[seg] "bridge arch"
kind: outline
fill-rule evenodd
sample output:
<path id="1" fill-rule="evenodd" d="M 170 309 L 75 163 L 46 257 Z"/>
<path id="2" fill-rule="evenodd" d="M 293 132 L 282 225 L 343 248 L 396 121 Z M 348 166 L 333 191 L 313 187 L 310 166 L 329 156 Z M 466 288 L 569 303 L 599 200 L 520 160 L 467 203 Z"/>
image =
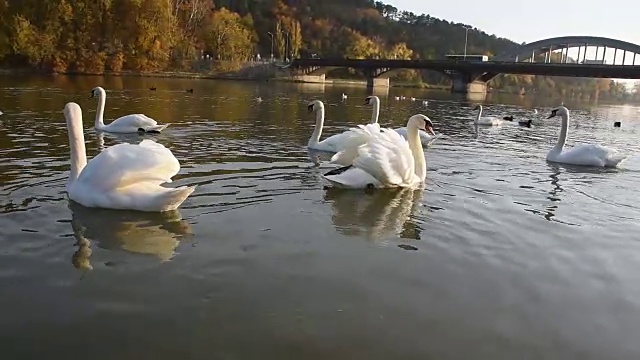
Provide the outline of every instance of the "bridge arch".
<path id="1" fill-rule="evenodd" d="M 530 59 L 537 49 L 540 53 L 558 50 L 562 50 L 571 48 L 592 47 L 599 47 L 615 49 L 633 53 L 634 54 L 640 54 L 640 45 L 635 44 L 628 42 L 605 37 L 585 36 L 565 36 L 545 39 L 522 45 L 518 45 L 491 59 L 493 61 L 520 61 Z M 602 55 L 605 55 L 604 50 Z"/>
<path id="2" fill-rule="evenodd" d="M 625 65 L 627 59 L 632 59 L 631 66 L 636 64 L 636 55 L 640 54 L 640 45 L 620 40 L 605 37 L 587 36 L 566 36 L 545 39 L 522 45 L 517 45 L 502 53 L 492 58 L 491 61 L 533 61 L 537 55 L 544 54 L 544 63 L 551 63 L 551 53 L 560 50 L 561 52 L 561 63 L 567 63 L 569 58 L 569 49 L 574 48 L 578 48 L 578 52 L 577 56 L 574 60 L 579 63 L 583 63 L 587 60 L 594 60 L 598 63 L 605 64 L 607 49 L 613 49 L 613 61 L 612 65 L 616 65 L 618 58 L 618 49 L 622 54 L 622 64 L 617 65 Z M 496 73 L 486 73 L 479 76 L 478 79 L 485 82 L 489 81 L 499 74 Z M 587 50 L 596 46 L 595 59 L 587 59 Z M 631 56 L 627 57 L 627 53 L 631 53 Z M 637 56 L 638 60 L 640 60 L 640 56 Z"/>

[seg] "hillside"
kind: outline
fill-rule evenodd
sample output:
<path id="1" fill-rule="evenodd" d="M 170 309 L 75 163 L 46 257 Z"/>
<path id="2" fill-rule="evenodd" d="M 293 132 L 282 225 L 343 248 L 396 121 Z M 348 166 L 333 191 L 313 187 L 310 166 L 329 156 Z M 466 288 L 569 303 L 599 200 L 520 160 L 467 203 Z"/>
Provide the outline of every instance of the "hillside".
<path id="1" fill-rule="evenodd" d="M 434 59 L 446 54 L 463 52 L 465 33 L 464 24 L 454 23 L 427 15 L 408 12 L 383 3 L 365 0 L 51 0 L 44 2 L 37 0 L 0 0 L 0 60 L 5 67 L 26 64 L 45 71 L 99 73 L 124 70 L 145 71 L 185 70 L 190 71 L 221 71 L 261 54 L 262 58 L 269 58 L 273 46 L 274 57 L 284 57 L 286 51 L 294 56 L 309 56 L 313 54 L 324 57 Z M 507 76 L 498 77 L 490 83 L 493 88 L 530 91 L 534 89 L 555 95 L 590 97 L 599 92 L 599 96 L 619 96 L 623 87 L 608 80 L 550 78 L 530 76 Z M 514 45 L 512 41 L 473 28 L 469 33 L 467 53 L 495 55 Z M 409 81 L 445 84 L 449 79 L 437 73 L 406 71 L 399 78 Z M 337 71 L 333 76 L 357 76 L 357 74 Z M 214 60 L 203 61 L 203 55 Z"/>

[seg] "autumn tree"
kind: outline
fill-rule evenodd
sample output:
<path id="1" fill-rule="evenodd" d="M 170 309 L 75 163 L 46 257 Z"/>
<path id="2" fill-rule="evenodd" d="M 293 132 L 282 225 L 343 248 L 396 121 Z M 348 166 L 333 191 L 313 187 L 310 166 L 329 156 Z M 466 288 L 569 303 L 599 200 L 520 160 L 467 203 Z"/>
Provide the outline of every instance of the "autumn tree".
<path id="1" fill-rule="evenodd" d="M 253 51 L 252 34 L 252 30 L 247 28 L 239 14 L 230 11 L 223 7 L 222 9 L 215 11 L 206 24 L 204 30 L 204 38 L 208 48 L 216 59 L 220 60 L 237 61 L 245 61 L 251 59 Z"/>
<path id="2" fill-rule="evenodd" d="M 348 31 L 347 34 L 347 46 L 345 50 L 345 58 L 357 59 L 376 58 L 381 54 L 381 50 L 379 45 L 368 38 L 355 31 Z"/>

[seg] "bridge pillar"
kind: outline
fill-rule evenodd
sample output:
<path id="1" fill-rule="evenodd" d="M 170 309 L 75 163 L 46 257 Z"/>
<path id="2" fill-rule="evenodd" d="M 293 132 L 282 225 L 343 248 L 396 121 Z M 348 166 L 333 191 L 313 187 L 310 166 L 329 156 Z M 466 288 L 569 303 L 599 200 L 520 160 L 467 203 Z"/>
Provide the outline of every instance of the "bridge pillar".
<path id="1" fill-rule="evenodd" d="M 370 88 L 388 88 L 390 87 L 390 83 L 389 78 L 383 78 L 367 76 L 367 87 Z"/>
<path id="2" fill-rule="evenodd" d="M 293 76 L 294 80 L 299 82 L 308 83 L 320 83 L 324 84 L 325 82 L 325 74 L 317 75 L 298 74 Z"/>
<path id="3" fill-rule="evenodd" d="M 453 73 L 452 76 L 452 86 L 451 91 L 455 93 L 464 93 L 471 94 L 469 93 L 480 94 L 486 94 L 487 88 L 487 83 L 483 81 L 477 79 L 473 76 L 469 74 L 461 73 Z"/>

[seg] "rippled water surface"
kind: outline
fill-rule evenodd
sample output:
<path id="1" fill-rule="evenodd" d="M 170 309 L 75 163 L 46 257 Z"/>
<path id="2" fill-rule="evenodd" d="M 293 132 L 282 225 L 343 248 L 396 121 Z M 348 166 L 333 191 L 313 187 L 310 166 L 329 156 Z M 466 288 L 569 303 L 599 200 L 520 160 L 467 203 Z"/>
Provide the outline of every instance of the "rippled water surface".
<path id="1" fill-rule="evenodd" d="M 636 359 L 640 357 L 640 184 L 639 107 L 564 103 L 573 110 L 568 143 L 601 142 L 633 154 L 621 170 L 593 170 L 554 165 L 544 161 L 559 132 L 560 120 L 544 120 L 558 98 L 530 104 L 531 99 L 488 99 L 485 114 L 535 120 L 532 128 L 507 125 L 497 128 L 473 128 L 473 104 L 448 94 L 394 89 L 382 98 L 381 124 L 403 126 L 410 115 L 421 112 L 432 118 L 443 137 L 427 151 L 428 179 L 424 190 L 364 192 L 325 190 L 320 175 L 335 167 L 307 152 L 306 145 L 314 124 L 306 109 L 307 100 L 322 99 L 328 112 L 323 137 L 368 120 L 372 109 L 363 105 L 366 89 L 260 83 L 126 78 L 0 78 L 0 205 L 0 358 L 7 359 L 413 359 Z M 154 139 L 171 149 L 183 167 L 172 185 L 199 185 L 176 213 L 156 214 L 89 209 L 68 201 L 64 190 L 69 168 L 68 140 L 62 109 L 67 101 L 76 101 L 82 106 L 88 155 L 93 158 L 104 146 L 141 141 L 141 135 L 99 135 L 93 130 L 96 102 L 88 96 L 96 84 L 107 88 L 106 119 L 141 112 L 172 126 Z M 393 100 L 398 95 L 430 100 L 426 109 L 420 101 Z"/>

